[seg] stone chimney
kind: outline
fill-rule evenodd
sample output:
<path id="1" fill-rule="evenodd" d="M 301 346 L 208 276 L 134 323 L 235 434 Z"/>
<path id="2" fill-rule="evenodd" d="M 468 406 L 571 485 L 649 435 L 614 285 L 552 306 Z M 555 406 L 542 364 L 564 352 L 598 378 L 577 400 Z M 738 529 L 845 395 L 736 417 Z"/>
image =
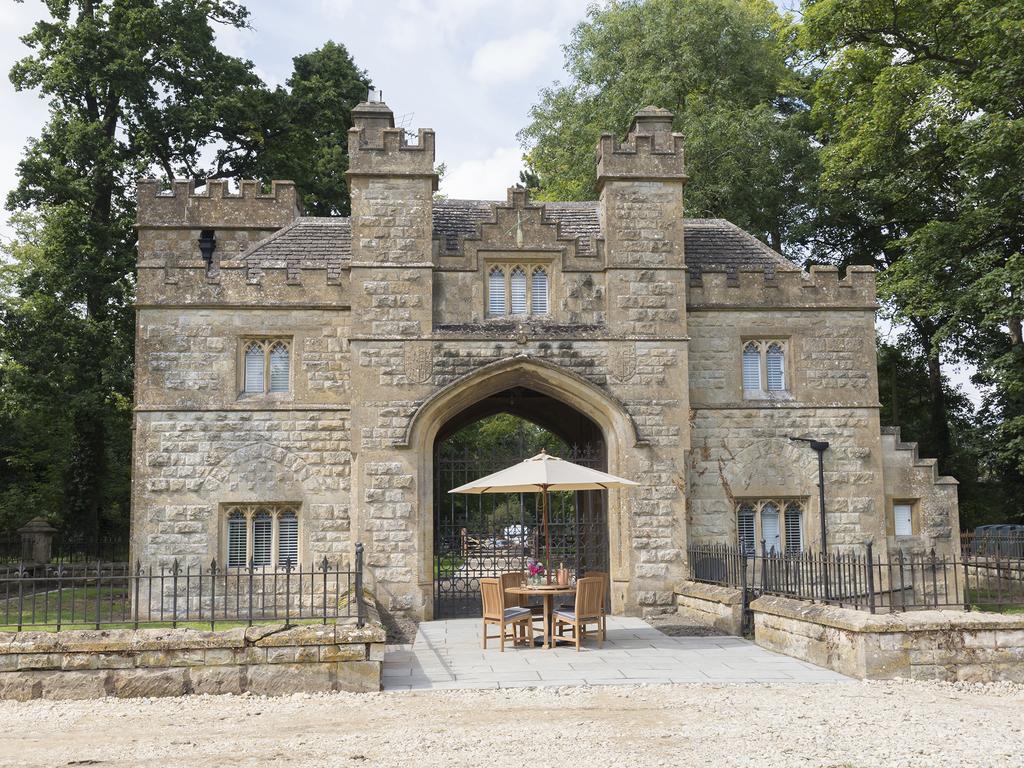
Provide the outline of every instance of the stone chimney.
<path id="1" fill-rule="evenodd" d="M 672 132 L 673 113 L 668 110 L 654 106 L 648 106 L 636 113 L 628 135 L 627 141 L 634 142 L 637 135 L 649 135 L 654 137 L 654 148 L 660 150 L 671 151 L 673 145 Z"/>
<path id="2" fill-rule="evenodd" d="M 384 130 L 395 127 L 393 111 L 384 103 L 367 101 L 358 104 L 351 112 L 353 128 L 358 129 L 360 133 L 360 142 L 366 146 L 382 146 L 383 142 L 382 135 Z"/>

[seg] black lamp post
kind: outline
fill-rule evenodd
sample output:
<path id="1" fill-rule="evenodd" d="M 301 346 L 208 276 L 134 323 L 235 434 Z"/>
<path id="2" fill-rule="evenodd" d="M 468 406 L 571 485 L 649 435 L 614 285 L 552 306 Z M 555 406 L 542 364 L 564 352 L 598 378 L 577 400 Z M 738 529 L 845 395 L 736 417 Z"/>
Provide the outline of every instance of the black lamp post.
<path id="1" fill-rule="evenodd" d="M 801 437 L 789 437 L 790 440 L 796 442 L 806 442 L 817 453 L 818 467 L 819 503 L 821 546 L 823 555 L 827 555 L 826 521 L 825 506 L 825 491 L 823 461 L 823 454 L 829 447 L 829 442 Z"/>

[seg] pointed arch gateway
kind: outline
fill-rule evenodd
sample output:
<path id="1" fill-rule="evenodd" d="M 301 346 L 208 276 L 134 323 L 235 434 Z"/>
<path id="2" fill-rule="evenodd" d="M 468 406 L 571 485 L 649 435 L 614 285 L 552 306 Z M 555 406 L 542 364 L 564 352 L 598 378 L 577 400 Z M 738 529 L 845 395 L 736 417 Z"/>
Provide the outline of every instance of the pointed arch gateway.
<path id="1" fill-rule="evenodd" d="M 632 418 L 621 403 L 604 390 L 572 372 L 525 354 L 490 364 L 443 387 L 421 404 L 411 419 L 403 443 L 417 455 L 420 497 L 417 513 L 420 588 L 433 616 L 464 614 L 475 609 L 469 596 L 476 593 L 475 581 L 487 571 L 514 570 L 529 549 L 491 541 L 495 535 L 470 544 L 478 548 L 474 559 L 461 532 L 461 521 L 439 518 L 447 495 L 438 476 L 442 465 L 435 450 L 442 440 L 467 425 L 495 413 L 511 413 L 550 430 L 571 445 L 585 443 L 578 458 L 613 473 L 630 477 L 639 466 L 643 446 Z M 582 516 L 591 533 L 575 534 L 587 537 L 599 528 L 605 553 L 602 563 L 611 574 L 611 609 L 619 609 L 627 599 L 631 538 L 623 493 L 614 491 L 576 500 L 576 526 Z M 595 561 L 593 553 L 579 557 L 583 560 Z M 442 578 L 438 563 L 450 570 Z M 496 530 L 500 537 L 505 531 L 504 524 Z"/>

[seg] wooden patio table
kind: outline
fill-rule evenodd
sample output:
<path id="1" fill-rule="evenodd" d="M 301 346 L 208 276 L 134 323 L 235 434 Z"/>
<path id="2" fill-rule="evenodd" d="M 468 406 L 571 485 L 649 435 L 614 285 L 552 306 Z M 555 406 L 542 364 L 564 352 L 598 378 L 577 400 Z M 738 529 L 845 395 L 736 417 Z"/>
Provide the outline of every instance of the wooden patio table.
<path id="1" fill-rule="evenodd" d="M 574 594 L 576 590 L 574 586 L 528 586 L 523 586 L 506 588 L 506 593 L 534 597 L 538 596 L 542 598 L 543 602 L 544 629 L 543 642 L 543 648 L 549 648 L 554 646 L 554 641 L 552 637 L 552 625 L 553 603 L 555 596 L 560 596 Z"/>

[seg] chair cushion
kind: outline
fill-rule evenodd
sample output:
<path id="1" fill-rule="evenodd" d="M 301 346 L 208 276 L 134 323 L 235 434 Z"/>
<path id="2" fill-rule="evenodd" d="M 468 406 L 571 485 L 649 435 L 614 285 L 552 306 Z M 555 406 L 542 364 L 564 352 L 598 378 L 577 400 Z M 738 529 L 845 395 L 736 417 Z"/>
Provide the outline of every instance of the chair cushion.
<path id="1" fill-rule="evenodd" d="M 509 620 L 530 615 L 529 609 L 518 607 L 513 607 L 504 609 L 504 619 Z"/>
<path id="2" fill-rule="evenodd" d="M 554 616 L 560 616 L 567 619 L 575 621 L 576 616 L 574 611 L 570 610 L 558 610 L 554 611 Z"/>

